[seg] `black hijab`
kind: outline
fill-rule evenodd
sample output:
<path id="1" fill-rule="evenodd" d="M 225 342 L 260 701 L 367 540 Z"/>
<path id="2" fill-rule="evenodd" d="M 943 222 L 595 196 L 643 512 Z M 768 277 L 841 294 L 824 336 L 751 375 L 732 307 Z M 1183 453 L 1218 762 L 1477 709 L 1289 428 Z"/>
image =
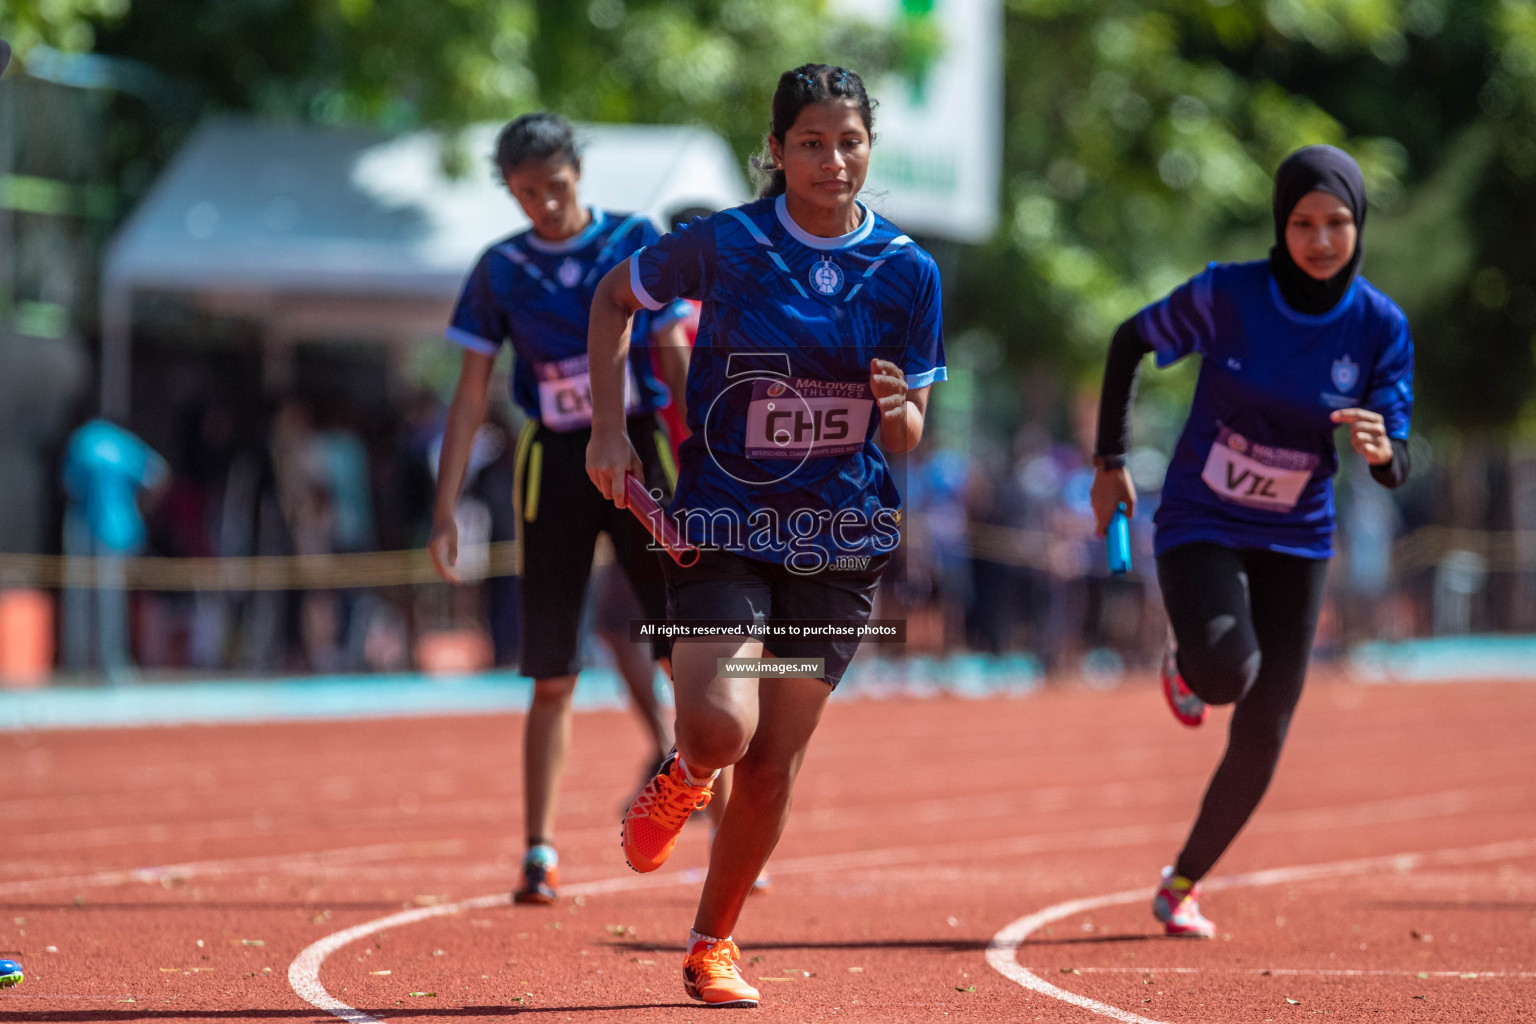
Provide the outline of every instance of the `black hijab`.
<path id="1" fill-rule="evenodd" d="M 1313 145 L 1298 150 L 1285 159 L 1276 172 L 1273 203 L 1276 243 L 1270 253 L 1270 266 L 1285 302 L 1297 312 L 1312 315 L 1324 314 L 1341 300 L 1359 273 L 1363 254 L 1363 236 L 1367 207 L 1363 177 L 1358 164 L 1347 154 L 1331 145 Z M 1285 240 L 1286 225 L 1291 212 L 1303 197 L 1313 191 L 1322 191 L 1337 197 L 1347 205 L 1353 216 L 1357 232 L 1354 251 L 1348 263 L 1327 281 L 1318 281 L 1292 260 Z"/>

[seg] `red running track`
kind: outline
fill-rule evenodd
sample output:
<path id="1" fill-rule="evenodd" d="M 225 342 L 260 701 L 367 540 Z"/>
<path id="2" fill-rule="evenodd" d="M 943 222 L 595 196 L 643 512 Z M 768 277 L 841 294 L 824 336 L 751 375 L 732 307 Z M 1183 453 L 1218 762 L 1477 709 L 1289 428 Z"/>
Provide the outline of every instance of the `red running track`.
<path id="1" fill-rule="evenodd" d="M 1208 897 L 1220 938 L 1200 944 L 1162 939 L 1146 908 L 1158 870 L 1174 855 L 1222 744 L 1222 716 L 1195 732 L 1173 723 L 1150 685 L 1105 694 L 1068 687 L 1017 699 L 835 703 L 810 751 L 791 824 L 772 865 L 776 891 L 751 901 L 738 932 L 747 975 L 765 991 L 760 1014 L 784 1021 L 1493 1021 L 1530 1020 L 1536 983 L 1536 686 L 1513 684 L 1377 687 L 1320 681 L 1306 694 L 1274 790 L 1217 871 L 1231 881 L 1262 869 L 1325 865 L 1321 873 L 1268 875 Z M 0 1021 L 335 1021 L 298 995 L 293 985 L 352 1020 L 671 1022 L 714 1018 L 682 996 L 677 964 L 697 893 L 707 829 L 691 826 L 672 864 L 650 877 L 629 873 L 616 843 L 618 814 L 641 765 L 641 732 L 623 713 L 580 715 L 562 809 L 562 869 L 571 897 L 553 909 L 506 905 L 521 848 L 517 716 L 0 735 L 0 776 L 6 783 L 0 954 L 24 961 L 27 983 L 0 995 Z M 988 965 L 988 946 L 1036 920 L 1004 966 L 1041 983 L 1030 989 Z M 370 933 L 347 943 L 337 933 L 373 922 Z M 377 922 L 410 909 L 418 919 L 379 928 Z"/>

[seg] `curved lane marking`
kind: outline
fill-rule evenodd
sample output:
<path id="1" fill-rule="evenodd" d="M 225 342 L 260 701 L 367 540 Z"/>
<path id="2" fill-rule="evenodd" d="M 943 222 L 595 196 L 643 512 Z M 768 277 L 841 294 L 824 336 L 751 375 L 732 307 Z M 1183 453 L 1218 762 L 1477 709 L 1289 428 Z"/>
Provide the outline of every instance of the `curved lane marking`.
<path id="1" fill-rule="evenodd" d="M 486 908 L 511 903 L 510 894 L 498 894 L 455 903 L 423 907 L 405 911 L 333 933 L 306 947 L 291 964 L 288 973 L 289 983 L 296 993 L 316 1008 L 327 1011 L 351 1024 L 382 1024 L 378 1019 L 335 998 L 318 981 L 319 969 L 324 960 L 331 952 L 356 940 L 382 930 L 468 909 Z"/>
<path id="2" fill-rule="evenodd" d="M 1167 1024 L 1055 986 L 1017 962 L 1017 949 L 1032 933 L 1050 924 L 1084 912 L 1148 899 L 1150 888 L 1141 888 L 1062 902 L 1021 918 L 1004 927 L 994 937 L 987 951 L 987 961 L 996 971 L 1025 988 L 1126 1024 Z M 1207 891 L 1263 886 L 1389 871 L 1406 872 L 1425 865 L 1464 864 L 1536 856 L 1536 839 L 1509 841 L 1468 848 L 1401 854 L 1321 864 L 1270 869 L 1213 879 L 1201 885 Z"/>
<path id="3" fill-rule="evenodd" d="M 774 860 L 775 875 L 809 874 L 936 862 L 955 855 L 970 861 L 1081 849 L 1103 849 L 1178 841 L 1188 829 L 1184 824 L 1153 824 L 1101 828 L 1054 834 L 1008 837 L 957 845 L 887 848 Z M 304 948 L 290 965 L 288 975 L 291 988 L 306 1002 L 353 1024 L 379 1024 L 383 1022 L 335 998 L 319 981 L 320 968 L 331 952 L 368 935 L 439 916 L 510 904 L 510 894 L 492 894 L 455 903 L 410 909 L 333 933 Z M 1337 828 L 1348 823 L 1385 823 L 1465 812 L 1476 803 L 1477 790 L 1455 790 L 1410 798 L 1401 798 L 1328 808 L 1273 813 L 1251 825 L 1249 831 Z M 561 887 L 566 896 L 584 896 L 699 883 L 703 878 L 702 868 L 658 876 L 632 874 Z M 1145 890 L 1139 889 L 1096 899 L 1106 901 L 1068 911 L 1065 915 L 1144 897 Z M 1222 887 L 1218 879 L 1204 886 L 1209 889 Z M 1147 1022 L 1132 1014 L 1121 1020 Z"/>
<path id="4" fill-rule="evenodd" d="M 332 952 L 368 935 L 436 917 L 460 913 L 464 911 L 511 905 L 510 893 L 498 893 L 457 902 L 416 908 L 366 922 L 328 935 L 305 948 L 290 965 L 287 978 L 294 992 L 314 1007 L 328 1012 L 352 1024 L 383 1024 L 379 1019 L 355 1008 L 331 995 L 319 981 L 319 973 L 324 961 Z M 571 897 L 687 884 L 702 880 L 702 871 L 691 870 L 659 877 L 652 875 L 631 875 L 587 883 L 562 886 L 562 894 Z"/>

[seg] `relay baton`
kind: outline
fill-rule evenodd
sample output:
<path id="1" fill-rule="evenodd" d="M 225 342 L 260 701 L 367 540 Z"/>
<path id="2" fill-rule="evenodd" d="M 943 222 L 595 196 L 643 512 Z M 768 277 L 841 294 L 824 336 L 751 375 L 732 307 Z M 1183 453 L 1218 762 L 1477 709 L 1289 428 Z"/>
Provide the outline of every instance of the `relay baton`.
<path id="1" fill-rule="evenodd" d="M 1108 566 L 1111 573 L 1117 576 L 1123 575 L 1131 570 L 1131 554 L 1129 536 L 1129 528 L 1125 503 L 1119 503 L 1111 519 L 1106 536 Z"/>
<path id="2" fill-rule="evenodd" d="M 684 541 L 678 533 L 674 524 L 666 515 L 643 483 L 632 474 L 626 474 L 625 485 L 628 506 L 656 541 L 680 567 L 688 568 L 697 563 L 700 557 L 699 548 Z"/>

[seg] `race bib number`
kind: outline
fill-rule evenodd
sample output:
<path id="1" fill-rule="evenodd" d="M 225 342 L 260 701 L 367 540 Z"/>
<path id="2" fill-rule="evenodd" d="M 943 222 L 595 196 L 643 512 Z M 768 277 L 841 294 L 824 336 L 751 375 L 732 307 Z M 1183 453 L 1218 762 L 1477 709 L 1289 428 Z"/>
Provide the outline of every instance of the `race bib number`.
<path id="1" fill-rule="evenodd" d="M 584 354 L 562 360 L 534 364 L 538 387 L 541 423 L 555 431 L 564 432 L 591 426 L 592 402 L 588 356 Z M 627 414 L 639 411 L 638 388 L 631 365 L 626 363 L 625 382 L 625 403 Z"/>
<path id="2" fill-rule="evenodd" d="M 789 377 L 783 380 L 754 380 L 747 418 L 746 456 L 750 458 L 794 458 L 840 456 L 862 450 L 875 402 L 868 382 L 831 382 Z"/>
<path id="3" fill-rule="evenodd" d="M 1270 511 L 1285 512 L 1294 508 L 1321 459 L 1315 454 L 1254 443 L 1222 425 L 1202 471 L 1202 480 L 1223 500 Z"/>

